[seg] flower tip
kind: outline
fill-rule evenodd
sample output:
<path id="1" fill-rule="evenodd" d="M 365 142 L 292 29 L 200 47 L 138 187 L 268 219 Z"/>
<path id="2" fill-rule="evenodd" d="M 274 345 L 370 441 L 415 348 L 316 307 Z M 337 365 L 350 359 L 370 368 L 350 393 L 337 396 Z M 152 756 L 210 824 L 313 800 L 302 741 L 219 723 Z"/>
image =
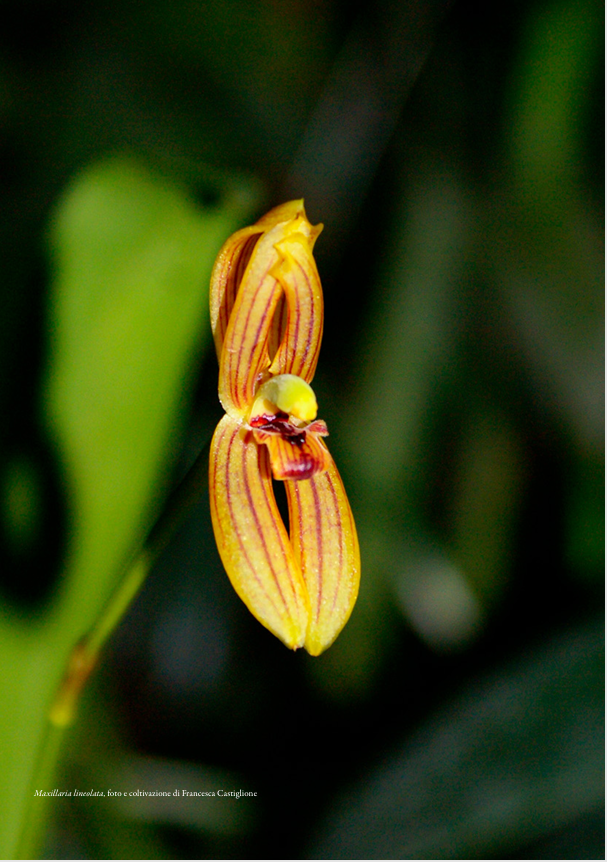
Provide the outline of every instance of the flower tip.
<path id="1" fill-rule="evenodd" d="M 288 225 L 287 232 L 301 230 L 302 222 L 306 224 L 303 231 L 308 238 L 311 251 L 324 226 L 322 223 L 312 225 L 307 216 L 304 204 L 304 198 L 286 202 L 272 209 L 257 221 L 255 227 L 260 228 L 265 232 L 280 224 Z"/>
<path id="2" fill-rule="evenodd" d="M 313 657 L 318 657 L 332 645 L 333 641 L 329 643 L 325 644 L 320 644 L 316 643 L 312 644 L 308 643 L 305 644 L 305 649 L 308 654 Z"/>
<path id="3" fill-rule="evenodd" d="M 259 219 L 256 224 L 266 230 L 278 224 L 292 221 L 302 216 L 307 219 L 305 211 L 303 198 L 286 202 L 275 207 Z"/>

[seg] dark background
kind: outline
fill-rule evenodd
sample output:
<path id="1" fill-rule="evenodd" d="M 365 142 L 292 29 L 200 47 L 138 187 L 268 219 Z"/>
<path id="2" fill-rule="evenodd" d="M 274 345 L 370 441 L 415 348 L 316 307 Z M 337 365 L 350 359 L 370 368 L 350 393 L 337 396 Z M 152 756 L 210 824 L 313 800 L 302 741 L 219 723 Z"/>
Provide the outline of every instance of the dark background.
<path id="1" fill-rule="evenodd" d="M 110 647 L 60 767 L 68 786 L 111 785 L 225 787 L 257 791 L 258 797 L 208 807 L 61 802 L 54 807 L 45 852 L 51 858 L 604 858 L 602 793 L 603 351 L 603 20 L 598 2 L 379 2 L 368 5 L 319 0 L 93 2 L 3 1 L 0 30 L 0 171 L 2 284 L 0 288 L 0 454 L 5 478 L 17 457 L 33 465 L 39 515 L 27 541 L 13 542 L 6 477 L 0 574 L 6 614 L 41 619 L 57 596 L 72 521 L 64 458 L 46 431 L 41 405 L 50 338 L 47 310 L 53 272 L 44 241 L 56 201 L 77 171 L 119 151 L 186 189 L 201 211 L 222 207 L 224 174 L 258 183 L 249 221 L 288 197 L 304 197 L 310 221 L 326 224 L 316 249 L 326 300 L 325 336 L 315 387 L 359 527 L 363 566 L 361 595 L 351 621 L 334 646 L 319 659 L 290 653 L 255 622 L 232 591 L 216 552 L 205 498 L 162 557 Z M 174 480 L 211 433 L 222 412 L 216 397 L 217 363 L 208 341 L 188 394 L 187 422 L 171 443 Z"/>

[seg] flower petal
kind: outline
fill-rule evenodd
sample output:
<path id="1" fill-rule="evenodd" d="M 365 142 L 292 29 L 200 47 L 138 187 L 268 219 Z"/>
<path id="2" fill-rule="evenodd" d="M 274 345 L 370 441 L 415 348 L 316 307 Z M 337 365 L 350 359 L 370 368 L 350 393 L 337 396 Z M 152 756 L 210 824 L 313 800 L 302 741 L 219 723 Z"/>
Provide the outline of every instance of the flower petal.
<path id="1" fill-rule="evenodd" d="M 263 230 L 254 225 L 245 228 L 235 233 L 225 242 L 220 251 L 213 268 L 210 284 L 210 310 L 211 324 L 218 358 L 220 358 L 225 333 L 239 286 L 254 248 Z"/>
<path id="2" fill-rule="evenodd" d="M 304 646 L 311 655 L 318 655 L 331 645 L 347 621 L 357 598 L 360 576 L 360 552 L 354 520 L 342 481 L 333 460 L 327 451 L 329 462 L 327 470 L 314 476 L 308 480 L 285 482 L 289 508 L 291 541 L 310 597 L 311 617 Z"/>
<path id="3" fill-rule="evenodd" d="M 283 234 L 283 225 L 278 224 L 259 239 L 241 281 L 225 334 L 220 360 L 219 397 L 224 409 L 235 417 L 244 417 L 251 408 L 260 376 L 267 371 L 270 363 L 268 351 L 269 335 L 276 307 L 283 293 L 282 288 L 271 271 L 279 259 L 274 244 Z"/>
<path id="4" fill-rule="evenodd" d="M 272 362 L 284 337 L 286 330 L 288 309 L 285 294 L 283 293 L 277 307 L 274 317 L 273 323 L 270 332 L 268 349 L 270 361 Z"/>
<path id="5" fill-rule="evenodd" d="M 312 379 L 318 358 L 323 322 L 322 288 L 312 253 L 313 245 L 323 226 L 313 227 L 307 219 L 302 201 L 292 201 L 271 211 L 255 225 L 237 233 L 224 246 L 213 274 L 211 306 L 216 345 L 221 346 L 219 386 L 219 397 L 226 411 L 236 418 L 245 418 L 252 404 L 256 388 L 265 375 L 291 373 L 308 382 Z M 284 324 L 284 332 L 280 346 L 275 347 Z M 286 326 L 281 301 L 286 300 Z"/>
<path id="6" fill-rule="evenodd" d="M 212 523 L 219 552 L 226 571 L 237 593 L 257 619 L 290 648 L 296 649 L 304 644 L 309 616 L 309 602 L 302 576 L 274 498 L 268 454 L 265 447 L 257 445 L 251 432 L 227 414 L 219 423 L 211 444 L 209 479 Z"/>
<path id="7" fill-rule="evenodd" d="M 305 480 L 328 468 L 331 458 L 326 448 L 315 434 L 303 433 L 295 437 L 283 437 L 278 434 L 255 430 L 254 434 L 257 441 L 266 445 L 268 449 L 273 476 L 277 480 Z"/>
<path id="8" fill-rule="evenodd" d="M 218 359 L 220 358 L 223 340 L 238 289 L 255 246 L 260 236 L 277 225 L 293 221 L 305 215 L 303 200 L 294 200 L 278 206 L 268 212 L 254 224 L 234 233 L 224 244 L 220 250 L 212 271 L 210 286 L 210 309 L 211 323 Z M 280 318 L 277 322 L 275 338 L 280 334 Z M 270 355 L 273 356 L 278 346 L 277 340 Z"/>
<path id="9" fill-rule="evenodd" d="M 313 378 L 317 365 L 322 335 L 324 316 L 323 294 L 320 279 L 312 253 L 313 246 L 322 226 L 312 227 L 307 220 L 302 222 L 302 232 L 291 233 L 275 245 L 281 259 L 273 272 L 284 289 L 287 305 L 287 319 L 285 332 L 270 368 L 272 374 L 292 374 L 300 377 L 309 383 Z"/>

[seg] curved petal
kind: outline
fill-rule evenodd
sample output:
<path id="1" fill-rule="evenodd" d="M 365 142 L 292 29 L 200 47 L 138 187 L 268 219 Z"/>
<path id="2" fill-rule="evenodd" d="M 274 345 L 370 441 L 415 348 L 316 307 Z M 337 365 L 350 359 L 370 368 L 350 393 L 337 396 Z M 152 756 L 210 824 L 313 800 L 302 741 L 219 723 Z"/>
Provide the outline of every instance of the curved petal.
<path id="1" fill-rule="evenodd" d="M 211 325 L 218 359 L 220 357 L 225 333 L 239 286 L 254 248 L 260 236 L 263 231 L 256 225 L 244 228 L 232 235 L 223 245 L 214 264 L 210 284 L 210 309 Z"/>
<path id="2" fill-rule="evenodd" d="M 305 221 L 304 226 L 308 235 L 300 232 L 292 233 L 275 245 L 281 259 L 273 271 L 284 290 L 287 304 L 287 320 L 284 334 L 270 368 L 272 374 L 291 374 L 301 377 L 308 383 L 313 379 L 317 364 L 322 336 L 324 316 L 323 294 L 320 279 L 312 253 L 313 244 L 322 226 L 312 227 Z"/>
<path id="3" fill-rule="evenodd" d="M 284 337 L 286 330 L 288 308 L 284 291 L 277 306 L 272 326 L 270 332 L 268 348 L 270 361 L 272 362 Z"/>
<path id="4" fill-rule="evenodd" d="M 291 530 L 291 541 L 310 598 L 311 616 L 304 646 L 311 655 L 318 655 L 331 645 L 349 618 L 357 597 L 360 578 L 360 552 L 354 520 L 342 481 L 333 460 L 327 450 L 329 464 L 327 470 L 307 480 L 285 482 L 288 501 Z"/>
<path id="5" fill-rule="evenodd" d="M 271 271 L 278 261 L 278 254 L 274 247 L 275 242 L 282 234 L 282 225 L 278 225 L 259 239 L 241 281 L 225 334 L 220 360 L 219 389 L 219 398 L 226 411 L 236 417 L 245 417 L 252 405 L 256 389 L 261 375 L 268 370 L 269 364 L 268 344 L 275 311 L 283 292 L 282 288 Z"/>
<path id="6" fill-rule="evenodd" d="M 305 586 L 274 497 L 268 456 L 264 446 L 257 446 L 252 433 L 227 414 L 219 423 L 211 444 L 209 478 L 212 522 L 219 552 L 226 571 L 237 593 L 257 619 L 290 648 L 296 649 L 304 644 L 309 616 L 309 602 Z"/>
<path id="7" fill-rule="evenodd" d="M 232 235 L 223 245 L 219 252 L 212 271 L 210 285 L 210 311 L 212 331 L 214 336 L 217 355 L 220 359 L 223 340 L 238 289 L 255 246 L 261 235 L 277 225 L 305 218 L 303 200 L 294 200 L 276 207 L 260 218 L 256 224 L 243 228 Z M 272 357 L 278 346 L 278 341 L 271 352 Z"/>
<path id="8" fill-rule="evenodd" d="M 308 221 L 301 201 L 292 201 L 271 211 L 255 225 L 237 233 L 225 244 L 213 274 L 211 309 L 217 346 L 221 343 L 219 397 L 226 411 L 236 418 L 245 418 L 252 404 L 256 388 L 264 375 L 290 373 L 301 377 L 308 382 L 312 379 L 318 358 L 323 324 L 323 305 L 320 281 L 312 253 L 313 245 L 323 226 L 313 227 Z M 282 329 L 284 317 L 279 304 L 285 296 L 287 315 L 281 342 L 276 351 L 276 344 Z"/>

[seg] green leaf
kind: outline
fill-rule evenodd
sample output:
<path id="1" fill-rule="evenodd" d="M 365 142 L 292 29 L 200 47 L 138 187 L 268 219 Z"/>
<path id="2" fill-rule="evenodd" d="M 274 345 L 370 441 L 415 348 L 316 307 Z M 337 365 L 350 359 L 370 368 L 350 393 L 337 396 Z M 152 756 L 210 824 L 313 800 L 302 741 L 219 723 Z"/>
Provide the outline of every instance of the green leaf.
<path id="1" fill-rule="evenodd" d="M 0 829 L 0 855 L 11 858 L 22 819 L 30 779 L 48 707 L 73 644 L 94 622 L 127 560 L 148 529 L 159 502 L 159 483 L 166 478 L 187 401 L 195 361 L 209 344 L 207 320 L 207 288 L 213 260 L 223 240 L 249 216 L 255 202 L 250 187 L 225 180 L 217 207 L 201 211 L 183 190 L 129 158 L 114 158 L 90 167 L 72 183 L 60 201 L 50 225 L 50 251 L 53 273 L 48 320 L 51 345 L 44 401 L 46 421 L 64 467 L 72 526 L 61 587 L 46 615 L 35 623 L 6 613 L 0 618 L 0 661 L 4 681 L 0 722 L 0 797 L 3 813 Z"/>
<path id="2" fill-rule="evenodd" d="M 508 579 L 514 535 L 520 513 L 524 483 L 524 451 L 519 437 L 507 418 L 485 405 L 480 410 L 472 411 L 457 470 L 456 488 L 452 502 L 453 558 L 472 585 L 484 605 L 495 604 L 504 589 Z"/>

